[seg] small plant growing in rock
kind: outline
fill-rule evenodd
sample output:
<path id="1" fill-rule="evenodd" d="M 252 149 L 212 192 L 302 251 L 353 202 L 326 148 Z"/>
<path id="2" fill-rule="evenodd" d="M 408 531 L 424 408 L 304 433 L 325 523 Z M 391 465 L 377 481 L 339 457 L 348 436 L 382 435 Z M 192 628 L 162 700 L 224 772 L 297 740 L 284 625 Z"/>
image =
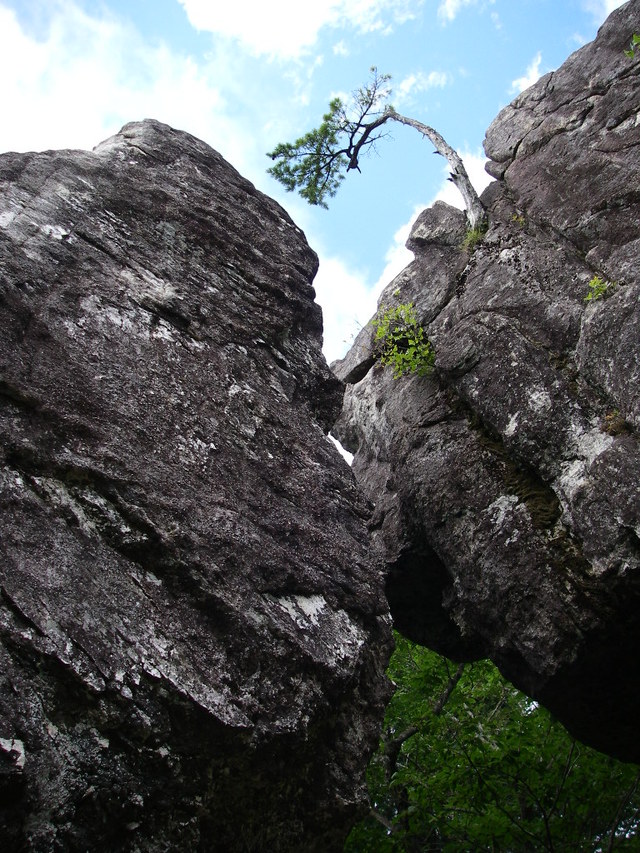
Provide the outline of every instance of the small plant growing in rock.
<path id="1" fill-rule="evenodd" d="M 630 44 L 628 49 L 624 51 L 626 56 L 632 59 L 635 57 L 635 53 L 636 49 L 640 46 L 640 34 L 634 33 L 632 36 Z"/>
<path id="2" fill-rule="evenodd" d="M 371 322 L 376 331 L 374 352 L 379 358 L 382 365 L 392 367 L 394 380 L 408 373 L 416 373 L 422 376 L 430 372 L 433 367 L 435 355 L 432 345 L 427 338 L 424 329 L 419 325 L 413 304 L 409 303 L 381 310 Z"/>
<path id="3" fill-rule="evenodd" d="M 609 295 L 616 285 L 615 282 L 608 282 L 596 274 L 590 281 L 588 285 L 589 291 L 585 297 L 585 301 L 596 301 Z"/>
<path id="4" fill-rule="evenodd" d="M 614 409 L 606 414 L 601 424 L 601 431 L 613 436 L 619 435 L 624 433 L 629 432 L 629 426 L 623 416 L 618 409 Z"/>
<path id="5" fill-rule="evenodd" d="M 460 247 L 468 253 L 472 253 L 485 236 L 488 227 L 486 221 L 480 222 L 480 224 L 468 229 Z"/>
<path id="6" fill-rule="evenodd" d="M 514 223 L 521 227 L 525 227 L 526 221 L 524 215 L 516 213 L 514 213 L 511 218 Z"/>

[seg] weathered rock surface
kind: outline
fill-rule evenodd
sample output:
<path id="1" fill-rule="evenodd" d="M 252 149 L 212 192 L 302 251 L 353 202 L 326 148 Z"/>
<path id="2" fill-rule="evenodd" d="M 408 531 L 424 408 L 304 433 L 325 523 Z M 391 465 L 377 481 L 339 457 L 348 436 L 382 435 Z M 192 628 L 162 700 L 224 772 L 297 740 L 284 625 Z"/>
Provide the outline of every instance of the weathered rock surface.
<path id="1" fill-rule="evenodd" d="M 614 11 L 595 40 L 505 108 L 489 129 L 485 145 L 491 173 L 498 178 L 484 194 L 491 227 L 470 257 L 460 247 L 465 217 L 442 203 L 420 215 L 408 244 L 416 260 L 383 292 L 382 305 L 412 302 L 436 349 L 436 371 L 429 377 L 392 380 L 390 372 L 372 364 L 370 330 L 366 328 L 335 372 L 351 384 L 336 431 L 344 445 L 355 453 L 354 470 L 367 495 L 377 504 L 371 532 L 388 565 L 387 591 L 396 627 L 416 640 L 460 660 L 490 656 L 513 682 L 548 706 L 578 737 L 622 759 L 640 761 L 640 451 L 640 271 L 637 258 L 640 245 L 640 59 L 630 60 L 622 52 L 640 25 L 640 0 Z M 585 302 L 593 275 L 618 284 L 601 300 Z"/>
<path id="2" fill-rule="evenodd" d="M 310 285 L 318 263 L 302 234 L 279 206 L 258 192 L 205 144 L 154 121 L 131 124 L 92 151 L 0 156 L 0 428 L 2 432 L 0 608 L 0 837 L 5 851 L 337 850 L 363 802 L 363 773 L 388 693 L 384 672 L 390 641 L 381 574 L 368 556 L 366 512 L 347 467 L 325 434 L 340 410 L 342 389 L 321 356 L 321 315 Z"/>

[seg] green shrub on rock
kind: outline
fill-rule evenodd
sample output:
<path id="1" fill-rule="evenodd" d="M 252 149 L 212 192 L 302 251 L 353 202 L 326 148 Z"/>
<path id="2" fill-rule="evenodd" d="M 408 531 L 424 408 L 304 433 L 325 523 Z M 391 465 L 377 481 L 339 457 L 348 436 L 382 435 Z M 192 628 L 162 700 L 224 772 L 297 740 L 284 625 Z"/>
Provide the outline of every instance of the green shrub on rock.
<path id="1" fill-rule="evenodd" d="M 394 380 L 408 373 L 416 373 L 423 376 L 432 371 L 435 355 L 432 344 L 428 340 L 424 329 L 419 325 L 413 304 L 407 303 L 390 308 L 380 309 L 375 318 L 371 321 L 376 331 L 375 336 L 374 354 L 378 357 L 382 365 L 392 367 Z"/>
<path id="2" fill-rule="evenodd" d="M 606 281 L 596 274 L 590 281 L 588 285 L 589 291 L 584 301 L 596 301 L 609 295 L 616 286 L 615 282 Z"/>
<path id="3" fill-rule="evenodd" d="M 632 36 L 629 47 L 629 49 L 624 51 L 626 56 L 632 59 L 635 57 L 635 53 L 636 49 L 640 46 L 640 34 L 634 33 Z"/>

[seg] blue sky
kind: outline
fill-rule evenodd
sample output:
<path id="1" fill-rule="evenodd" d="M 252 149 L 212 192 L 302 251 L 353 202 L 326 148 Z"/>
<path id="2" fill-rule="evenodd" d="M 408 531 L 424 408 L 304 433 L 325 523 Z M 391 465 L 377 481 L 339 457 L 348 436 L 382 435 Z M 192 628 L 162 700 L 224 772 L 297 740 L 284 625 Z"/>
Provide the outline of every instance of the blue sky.
<path id="1" fill-rule="evenodd" d="M 290 141 L 316 125 L 332 96 L 346 95 L 364 82 L 372 65 L 393 76 L 395 109 L 436 127 L 463 155 L 478 190 L 484 186 L 482 142 L 486 128 L 501 108 L 542 74 L 559 66 L 569 54 L 594 37 L 598 26 L 623 0 L 312 0 L 48 0 L 0 0 L 0 151 L 57 148 L 90 148 L 131 120 L 153 117 L 203 138 L 260 189 L 279 200 L 305 232 L 321 263 L 315 287 L 325 315 L 325 352 L 330 360 L 343 354 L 360 325 L 372 315 L 380 290 L 412 257 L 403 247 L 410 223 L 421 209 L 439 197 L 455 203 L 454 189 L 446 181 L 445 163 L 414 130 L 398 126 L 370 159 L 362 162 L 362 174 L 351 173 L 327 211 L 307 206 L 298 196 L 287 194 L 265 171 L 269 164 L 264 154 L 281 141 Z"/>

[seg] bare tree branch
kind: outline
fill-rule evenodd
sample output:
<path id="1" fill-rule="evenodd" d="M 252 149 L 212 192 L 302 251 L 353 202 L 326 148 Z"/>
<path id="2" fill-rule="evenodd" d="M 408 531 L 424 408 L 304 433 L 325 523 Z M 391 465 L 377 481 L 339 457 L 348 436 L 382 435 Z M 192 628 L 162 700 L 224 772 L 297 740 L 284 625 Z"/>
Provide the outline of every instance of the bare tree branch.
<path id="1" fill-rule="evenodd" d="M 470 228 L 475 228 L 482 224 L 486 217 L 486 212 L 470 180 L 461 158 L 455 149 L 451 147 L 440 133 L 433 128 L 416 120 L 402 115 L 391 109 L 390 118 L 402 124 L 412 127 L 429 139 L 438 153 L 445 157 L 451 169 L 451 180 L 462 195 L 465 205 Z"/>

